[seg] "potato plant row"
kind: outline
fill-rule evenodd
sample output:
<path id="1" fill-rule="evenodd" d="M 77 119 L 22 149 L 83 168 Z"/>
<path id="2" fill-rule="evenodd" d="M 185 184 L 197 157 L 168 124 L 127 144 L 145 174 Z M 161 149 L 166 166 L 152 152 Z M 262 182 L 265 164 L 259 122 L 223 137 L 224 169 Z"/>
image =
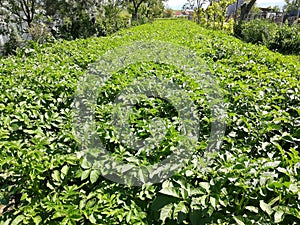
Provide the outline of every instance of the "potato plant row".
<path id="1" fill-rule="evenodd" d="M 0 218 L 0 224 L 107 224 L 193 224 L 300 224 L 300 156 L 299 152 L 300 136 L 300 58 L 273 53 L 265 47 L 245 43 L 224 33 L 202 28 L 192 22 L 181 20 L 158 20 L 152 23 L 123 30 L 109 37 L 60 41 L 42 46 L 32 45 L 15 56 L 0 60 L 0 205 L 6 206 Z M 224 97 L 224 102 L 227 108 L 226 131 L 220 151 L 203 166 L 203 155 L 207 146 L 207 138 L 210 133 L 211 115 L 205 92 L 194 87 L 192 78 L 185 76 L 181 70 L 171 65 L 148 62 L 134 64 L 115 73 L 103 88 L 98 103 L 96 119 L 99 135 L 111 153 L 126 161 L 139 160 L 140 164 L 156 163 L 172 152 L 172 145 L 181 142 L 175 125 L 171 125 L 165 141 L 154 151 L 138 155 L 131 149 L 123 148 L 111 129 L 110 121 L 111 103 L 117 94 L 134 80 L 142 76 L 146 78 L 154 75 L 170 77 L 179 85 L 191 84 L 188 89 L 199 113 L 201 135 L 192 158 L 173 176 L 160 184 L 145 184 L 141 187 L 131 187 L 113 182 L 104 178 L 85 161 L 78 157 L 76 153 L 79 149 L 72 122 L 72 104 L 79 79 L 86 74 L 90 64 L 95 62 L 107 51 L 122 45 L 129 45 L 134 41 L 158 41 L 171 43 L 175 46 L 183 46 L 205 61 L 213 79 L 217 82 Z M 171 105 L 160 99 L 149 99 L 140 105 L 132 121 L 136 130 L 142 130 L 141 137 L 147 136 L 147 120 L 153 117 L 163 117 L 169 121 L 178 116 Z"/>

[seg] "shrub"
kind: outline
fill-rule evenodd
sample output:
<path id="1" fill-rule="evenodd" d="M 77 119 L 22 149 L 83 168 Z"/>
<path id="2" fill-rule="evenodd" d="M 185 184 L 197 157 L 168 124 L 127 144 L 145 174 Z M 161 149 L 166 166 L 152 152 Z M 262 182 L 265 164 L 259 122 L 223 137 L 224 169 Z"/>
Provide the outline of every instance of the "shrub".
<path id="1" fill-rule="evenodd" d="M 265 20 L 252 20 L 252 21 L 244 23 L 242 25 L 241 37 L 247 42 L 254 43 L 263 44 L 267 43 L 267 41 L 275 35 L 277 30 L 276 31 L 277 27 L 275 23 L 271 23 Z"/>
<path id="2" fill-rule="evenodd" d="M 285 24 L 281 26 L 277 26 L 276 34 L 268 40 L 267 45 L 268 48 L 272 50 L 278 51 L 287 54 L 300 54 L 300 26 L 296 24 L 297 25 L 290 26 L 286 24 Z"/>
<path id="3" fill-rule="evenodd" d="M 45 24 L 41 23 L 39 24 L 33 23 L 29 29 L 28 30 L 31 37 L 32 41 L 34 41 L 41 44 L 43 43 L 50 42 L 54 40 L 54 38 L 51 33 L 49 29 Z"/>
<path id="4" fill-rule="evenodd" d="M 8 41 L 4 44 L 3 49 L 2 55 L 3 54 L 5 56 L 12 55 L 16 53 L 17 49 L 22 48 L 25 44 L 25 40 L 24 42 L 18 33 L 15 27 L 13 27 L 12 31 L 8 35 Z"/>
<path id="5" fill-rule="evenodd" d="M 264 20 L 251 20 L 253 21 L 240 23 L 235 27 L 235 35 L 239 37 L 243 40 L 247 42 L 258 44 L 262 44 L 266 46 L 270 49 L 274 51 L 278 51 L 282 53 L 291 54 L 300 54 L 300 26 L 296 25 L 290 26 L 286 24 L 278 24 Z"/>

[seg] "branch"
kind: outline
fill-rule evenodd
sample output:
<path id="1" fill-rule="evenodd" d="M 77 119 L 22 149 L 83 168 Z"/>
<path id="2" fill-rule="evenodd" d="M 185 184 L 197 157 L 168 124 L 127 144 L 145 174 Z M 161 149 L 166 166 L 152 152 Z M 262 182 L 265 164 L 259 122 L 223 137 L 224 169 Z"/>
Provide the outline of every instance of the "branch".
<path id="1" fill-rule="evenodd" d="M 26 18 L 30 17 L 29 13 L 29 9 L 27 5 L 27 2 L 25 0 L 21 0 L 21 6 L 24 13 L 26 17 Z"/>
<path id="2" fill-rule="evenodd" d="M 140 0 L 137 5 L 137 8 L 139 8 L 139 6 L 146 0 Z"/>
<path id="3" fill-rule="evenodd" d="M 31 11 L 31 20 L 32 22 L 34 17 L 35 11 L 35 6 L 36 0 L 32 0 Z"/>

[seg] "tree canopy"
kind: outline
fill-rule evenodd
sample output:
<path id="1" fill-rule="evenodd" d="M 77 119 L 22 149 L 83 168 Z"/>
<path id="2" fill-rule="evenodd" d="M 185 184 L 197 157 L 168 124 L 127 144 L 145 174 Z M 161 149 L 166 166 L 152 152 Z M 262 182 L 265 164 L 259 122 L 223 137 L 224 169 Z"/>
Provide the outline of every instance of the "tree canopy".
<path id="1" fill-rule="evenodd" d="M 25 39 L 28 37 L 34 40 L 45 40 L 44 37 L 46 33 L 55 38 L 71 39 L 82 38 L 93 36 L 104 36 L 114 32 L 123 27 L 128 27 L 131 14 L 131 19 L 137 24 L 142 21 L 146 21 L 153 18 L 162 16 L 164 12 L 164 0 L 2 0 L 0 3 L 0 35 L 5 35 L 9 40 L 14 41 L 17 39 Z"/>

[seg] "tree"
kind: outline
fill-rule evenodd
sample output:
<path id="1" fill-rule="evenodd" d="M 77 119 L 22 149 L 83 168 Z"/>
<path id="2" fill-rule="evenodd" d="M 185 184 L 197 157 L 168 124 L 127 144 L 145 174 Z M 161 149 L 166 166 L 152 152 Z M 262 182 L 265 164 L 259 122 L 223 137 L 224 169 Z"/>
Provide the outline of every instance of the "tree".
<path id="1" fill-rule="evenodd" d="M 38 12 L 38 7 L 42 5 L 40 4 L 43 3 L 39 0 L 6 0 L 1 3 L 1 7 L 3 7 L 7 9 L 16 17 L 17 17 L 25 22 L 26 22 L 28 27 L 31 27 L 31 25 L 34 20 L 34 19 Z"/>
<path id="2" fill-rule="evenodd" d="M 45 0 L 46 10 L 46 15 L 53 19 L 54 26 L 52 30 L 54 36 L 67 39 L 85 38 L 97 34 L 97 26 L 96 19 L 99 14 L 103 12 L 102 0 Z"/>
<path id="3" fill-rule="evenodd" d="M 0 2 L 0 6 L 2 13 L 2 17 L 6 18 L 4 19 L 6 23 L 11 23 L 16 24 L 19 29 L 20 29 L 19 32 L 23 31 L 31 27 L 31 26 L 35 19 L 38 15 L 42 15 L 42 9 L 43 1 L 41 0 L 3 0 Z M 26 23 L 27 28 L 24 28 L 23 23 Z"/>
<path id="4" fill-rule="evenodd" d="M 300 0 L 285 0 L 285 4 L 286 3 L 283 7 L 284 11 L 289 13 L 294 12 L 295 12 L 299 11 L 300 1 Z"/>
<path id="5" fill-rule="evenodd" d="M 124 3 L 124 1 L 120 0 L 108 0 L 107 2 L 103 4 L 103 9 L 105 18 L 109 21 L 115 24 L 116 23 L 116 19 L 122 10 L 122 7 Z"/>
<path id="6" fill-rule="evenodd" d="M 106 35 L 114 32 L 118 30 L 120 26 L 121 27 L 124 26 L 124 22 L 125 23 L 120 16 L 120 14 L 123 9 L 123 7 L 125 3 L 123 0 L 109 0 L 104 3 L 103 4 L 103 9 L 104 17 L 102 18 L 103 22 L 103 24 L 105 27 L 105 33 Z M 128 20 L 127 23 L 128 25 Z"/>
<path id="7" fill-rule="evenodd" d="M 188 10 L 186 9 L 194 10 L 195 14 L 196 12 L 197 19 L 197 23 L 200 23 L 201 15 L 201 10 L 204 4 L 210 1 L 208 0 L 188 0 L 186 4 L 183 5 L 183 10 Z"/>
<path id="8" fill-rule="evenodd" d="M 45 2 L 45 7 L 46 13 L 47 15 L 61 19 L 70 18 L 75 19 L 79 16 L 78 15 L 83 13 L 83 12 L 91 17 L 96 16 L 94 15 L 102 11 L 103 1 L 104 0 L 44 0 Z M 104 1 L 109 3 L 112 1 Z"/>
<path id="9" fill-rule="evenodd" d="M 213 27 L 214 28 L 222 29 L 224 28 L 224 24 L 226 20 L 226 13 L 227 7 L 235 1 L 236 0 L 218 0 L 220 1 L 215 1 L 206 9 L 206 13 L 208 18 L 207 24 Z"/>
<path id="10" fill-rule="evenodd" d="M 145 0 L 129 0 L 129 3 L 131 3 L 133 7 L 132 14 L 132 18 L 133 20 L 138 21 L 139 17 L 139 9 L 142 4 L 143 3 L 147 1 Z"/>
<path id="11" fill-rule="evenodd" d="M 190 9 L 194 10 L 197 16 L 197 23 L 200 23 L 201 15 L 201 10 L 204 4 L 208 2 L 208 0 L 188 0 L 188 2 L 182 7 L 185 9 Z"/>
<path id="12" fill-rule="evenodd" d="M 127 7 L 128 11 L 132 14 L 132 19 L 135 21 L 137 21 L 142 18 L 140 15 L 141 14 L 149 19 L 149 18 L 154 17 L 162 16 L 164 9 L 164 4 L 165 0 L 128 0 L 127 3 Z"/>
<path id="13" fill-rule="evenodd" d="M 0 30 L 0 34 L 5 36 L 6 42 L 4 45 L 4 55 L 10 54 L 15 52 L 15 50 L 19 47 L 25 46 L 28 39 L 34 39 L 35 37 L 31 34 L 35 28 L 34 24 L 40 23 L 42 26 L 43 8 L 43 0 L 2 0 L 0 3 L 0 21 L 1 25 Z M 38 34 L 35 31 L 34 34 Z M 41 32 L 45 32 L 43 31 L 40 29 Z"/>
<path id="14" fill-rule="evenodd" d="M 240 21 L 242 21 L 246 19 L 253 6 L 255 5 L 256 1 L 257 0 L 250 0 L 250 2 L 246 3 L 248 2 L 243 3 L 241 6 L 241 10 Z"/>
<path id="15" fill-rule="evenodd" d="M 164 12 L 164 16 L 165 18 L 169 18 L 173 17 L 173 10 L 169 8 L 167 8 Z"/>
<path id="16" fill-rule="evenodd" d="M 299 19 L 300 15 L 299 16 L 300 12 L 300 0 L 285 0 L 286 3 L 284 7 L 283 6 L 284 11 L 288 13 L 289 14 L 295 15 L 296 16 L 296 20 L 298 23 Z"/>
<path id="17" fill-rule="evenodd" d="M 161 17 L 163 15 L 164 9 L 164 1 L 162 0 L 149 0 L 143 4 L 147 5 L 146 6 L 146 17 L 149 18 L 154 18 Z"/>
<path id="18" fill-rule="evenodd" d="M 280 10 L 279 6 L 274 6 L 272 7 L 268 7 L 274 12 L 279 13 L 280 11 Z"/>
<path id="19" fill-rule="evenodd" d="M 124 1 L 120 0 L 108 0 L 107 2 L 103 4 L 104 14 L 105 12 L 105 17 L 109 18 L 110 19 L 115 19 L 120 12 L 121 12 L 122 8 L 121 8 L 124 3 Z"/>

